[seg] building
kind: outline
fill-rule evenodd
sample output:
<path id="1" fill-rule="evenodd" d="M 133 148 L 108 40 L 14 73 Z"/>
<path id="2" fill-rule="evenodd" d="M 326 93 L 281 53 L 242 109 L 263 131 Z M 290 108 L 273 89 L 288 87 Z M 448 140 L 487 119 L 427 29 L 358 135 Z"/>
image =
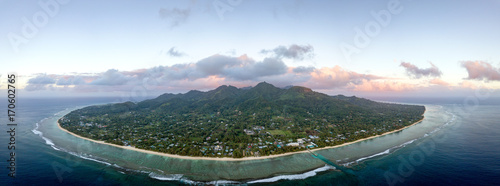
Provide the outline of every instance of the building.
<path id="1" fill-rule="evenodd" d="M 297 146 L 298 148 L 299 144 L 300 143 L 288 143 L 287 146 Z"/>
<path id="2" fill-rule="evenodd" d="M 245 129 L 244 128 L 244 132 L 248 135 L 255 135 L 255 132 L 251 130 Z"/>

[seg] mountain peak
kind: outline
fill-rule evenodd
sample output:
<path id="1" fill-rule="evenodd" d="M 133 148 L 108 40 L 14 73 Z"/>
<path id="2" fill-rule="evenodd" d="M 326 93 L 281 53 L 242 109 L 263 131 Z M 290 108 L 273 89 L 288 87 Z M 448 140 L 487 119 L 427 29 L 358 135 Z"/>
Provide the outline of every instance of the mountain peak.
<path id="1" fill-rule="evenodd" d="M 257 84 L 254 88 L 265 88 L 267 87 L 272 88 L 276 88 L 275 86 L 264 81 L 265 82 L 261 82 Z"/>
<path id="2" fill-rule="evenodd" d="M 215 89 L 216 91 L 223 90 L 228 90 L 239 89 L 235 87 L 230 85 L 222 85 L 220 86 Z"/>
<path id="3" fill-rule="evenodd" d="M 208 98 L 213 99 L 224 99 L 238 95 L 239 89 L 233 86 L 229 85 L 230 86 L 224 85 L 223 85 L 213 90 L 208 91 L 207 94 Z"/>
<path id="4" fill-rule="evenodd" d="M 291 90 L 292 90 L 303 93 L 309 92 L 313 92 L 312 89 L 300 86 L 294 86 L 288 89 Z"/>
<path id="5" fill-rule="evenodd" d="M 187 94 L 194 94 L 203 93 L 201 91 L 197 90 L 191 90 L 186 93 Z"/>
<path id="6" fill-rule="evenodd" d="M 227 85 L 222 85 L 220 86 L 213 90 L 222 90 L 228 87 Z"/>

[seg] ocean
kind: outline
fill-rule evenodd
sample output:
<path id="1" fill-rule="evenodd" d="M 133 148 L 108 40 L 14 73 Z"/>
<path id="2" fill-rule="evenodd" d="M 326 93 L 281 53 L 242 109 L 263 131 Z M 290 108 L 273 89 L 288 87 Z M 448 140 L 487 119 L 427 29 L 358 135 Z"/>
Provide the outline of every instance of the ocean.
<path id="1" fill-rule="evenodd" d="M 98 144 L 77 138 L 58 129 L 55 121 L 64 114 L 74 109 L 89 105 L 116 102 L 118 98 L 65 98 L 25 99 L 19 98 L 17 104 L 16 116 L 18 124 L 16 131 L 16 178 L 9 177 L 7 168 L 0 172 L 0 185 L 153 185 L 216 184 L 275 185 L 456 185 L 500 185 L 500 146 L 500 101 L 493 99 L 478 101 L 459 99 L 440 101 L 436 99 L 379 99 L 383 101 L 392 101 L 426 105 L 425 121 L 404 130 L 381 137 L 338 148 L 317 151 L 317 158 L 308 153 L 277 158 L 247 162 L 219 162 L 200 160 L 181 160 L 136 152 Z M 3 168 L 8 166 L 9 152 L 7 148 L 9 140 L 8 132 L 0 135 L 0 142 L 5 146 L 0 148 L 0 156 Z M 7 114 L 0 115 L 1 131 L 7 131 Z M 329 162 L 341 166 L 342 171 L 335 169 Z M 3 109 L 8 107 L 2 103 Z"/>

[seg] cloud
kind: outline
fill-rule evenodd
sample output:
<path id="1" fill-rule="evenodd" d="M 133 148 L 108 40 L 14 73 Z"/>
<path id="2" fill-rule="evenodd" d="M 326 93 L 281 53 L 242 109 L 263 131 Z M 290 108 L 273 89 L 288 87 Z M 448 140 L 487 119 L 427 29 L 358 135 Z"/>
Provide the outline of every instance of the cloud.
<path id="1" fill-rule="evenodd" d="M 463 62 L 462 63 L 462 67 L 463 67 L 467 70 L 468 74 L 467 80 L 468 79 L 483 80 L 487 80 L 499 81 L 500 79 L 500 69 L 494 67 L 490 64 L 486 62 L 482 61 L 465 61 Z"/>
<path id="2" fill-rule="evenodd" d="M 394 92 L 399 92 L 404 91 L 415 90 L 416 86 L 412 84 L 405 83 L 391 80 L 379 80 L 373 81 L 365 80 L 363 79 L 361 83 L 356 85 L 352 85 L 350 88 L 351 88 L 355 91 L 379 92 L 385 92 L 389 91 Z"/>
<path id="3" fill-rule="evenodd" d="M 101 74 L 100 74 L 99 78 L 96 79 L 91 82 L 90 84 L 95 85 L 123 85 L 127 83 L 132 78 L 129 76 L 127 76 L 115 69 L 111 69 L 107 71 Z"/>
<path id="4" fill-rule="evenodd" d="M 449 83 L 438 78 L 436 78 L 429 81 L 430 84 L 438 85 L 447 86 L 449 85 Z"/>
<path id="5" fill-rule="evenodd" d="M 174 27 L 178 26 L 186 22 L 189 17 L 191 13 L 191 9 L 181 9 L 177 8 L 169 9 L 162 8 L 159 10 L 159 14 L 160 18 L 165 20 L 169 22 L 169 26 L 173 28 Z"/>
<path id="6" fill-rule="evenodd" d="M 308 86 L 312 88 L 326 89 L 331 88 L 339 88 L 354 84 L 359 84 L 363 82 L 363 79 L 367 81 L 377 79 L 382 79 L 383 77 L 376 76 L 374 75 L 362 74 L 350 71 L 344 69 L 339 66 L 336 66 L 332 68 L 326 67 L 319 69 L 315 69 L 311 74 L 312 79 L 308 82 Z"/>
<path id="7" fill-rule="evenodd" d="M 45 90 L 50 87 L 56 82 L 56 79 L 48 75 L 44 74 L 40 74 L 35 77 L 28 80 L 28 85 L 24 88 L 28 91 L 32 91 Z"/>
<path id="8" fill-rule="evenodd" d="M 216 54 L 205 58 L 193 63 L 179 64 L 168 66 L 159 66 L 146 69 L 141 69 L 130 71 L 122 71 L 111 69 L 104 72 L 95 74 L 49 75 L 40 75 L 29 80 L 25 90 L 35 91 L 47 89 L 54 90 L 74 91 L 78 93 L 85 92 L 128 92 L 135 91 L 180 92 L 195 89 L 211 89 L 224 84 L 229 84 L 242 87 L 254 85 L 258 82 L 266 81 L 280 87 L 291 85 L 298 85 L 318 89 L 333 89 L 368 90 L 367 85 L 371 84 L 371 90 L 382 90 L 381 85 L 371 82 L 388 78 L 367 74 L 362 74 L 344 69 L 339 66 L 317 69 L 313 67 L 288 67 L 280 58 L 267 58 L 257 61 L 245 55 L 237 57 Z M 399 90 L 393 86 L 391 90 Z"/>
<path id="9" fill-rule="evenodd" d="M 170 48 L 167 52 L 168 55 L 172 57 L 181 57 L 185 55 L 185 54 L 176 50 L 175 51 L 175 47 L 171 47 L 173 48 Z"/>
<path id="10" fill-rule="evenodd" d="M 83 77 L 77 76 L 63 76 L 57 79 L 56 85 L 61 85 L 65 86 L 66 85 L 80 85 L 85 84 L 85 81 Z"/>
<path id="11" fill-rule="evenodd" d="M 270 58 L 266 58 L 262 61 L 256 61 L 252 59 L 245 55 L 238 57 L 232 57 L 221 55 L 215 55 L 201 60 L 195 64 L 196 70 L 194 73 L 194 77 L 201 75 L 201 77 L 206 77 L 212 75 L 216 75 L 218 76 L 236 80 L 254 80 L 260 77 L 264 77 L 269 76 L 278 75 L 286 73 L 287 67 L 284 62 L 278 59 Z"/>
<path id="12" fill-rule="evenodd" d="M 315 69 L 314 67 L 310 67 L 298 66 L 300 67 L 293 68 L 293 72 L 296 73 L 310 73 L 314 71 Z"/>
<path id="13" fill-rule="evenodd" d="M 52 77 L 46 75 L 46 74 L 42 74 L 28 80 L 28 83 L 31 84 L 45 85 L 49 84 L 53 84 L 57 81 Z"/>
<path id="14" fill-rule="evenodd" d="M 29 91 L 37 91 L 42 90 L 53 89 L 57 86 L 81 85 L 85 85 L 87 81 L 92 81 L 94 78 L 85 73 L 84 74 L 74 75 L 57 75 L 53 74 L 49 75 L 44 74 L 40 74 L 28 80 L 25 89 Z"/>
<path id="15" fill-rule="evenodd" d="M 208 57 L 201 60 L 195 64 L 196 68 L 199 72 L 203 73 L 204 76 L 213 75 L 221 75 L 230 73 L 226 71 L 234 71 L 234 68 L 238 68 L 240 66 L 247 66 L 248 63 L 253 63 L 245 56 L 243 56 L 239 59 L 235 57 L 231 57 L 222 55 L 214 55 L 209 57 Z"/>
<path id="16" fill-rule="evenodd" d="M 443 74 L 442 73 L 434 64 L 430 63 L 431 64 L 431 68 L 421 69 L 414 65 L 410 63 L 405 62 L 401 62 L 400 66 L 404 67 L 406 71 L 407 74 L 411 76 L 416 78 L 420 78 L 423 76 L 435 77 L 439 77 Z"/>
<path id="17" fill-rule="evenodd" d="M 275 76 L 279 76 L 287 73 L 289 68 L 284 62 L 279 59 L 273 58 L 266 58 L 261 61 L 257 61 L 245 55 L 234 57 L 222 55 L 214 55 L 209 57 L 202 59 L 195 63 L 181 64 L 176 64 L 169 66 L 160 66 L 147 69 L 142 69 L 131 71 L 121 71 L 114 69 L 107 70 L 106 72 L 96 74 L 56 75 L 55 74 L 49 75 L 42 74 L 28 80 L 28 85 L 29 90 L 43 90 L 47 85 L 58 86 L 66 86 L 73 85 L 77 88 L 90 88 L 98 85 L 100 90 L 125 89 L 135 86 L 142 86 L 145 80 L 154 84 L 148 83 L 155 86 L 164 85 L 170 85 L 177 81 L 200 81 L 203 79 L 214 77 L 228 81 L 259 81 L 263 78 L 269 78 Z"/>
<path id="18" fill-rule="evenodd" d="M 43 84 L 28 84 L 24 89 L 28 91 L 36 91 L 45 90 L 52 86 L 53 85 Z"/>
<path id="19" fill-rule="evenodd" d="M 476 82 L 468 81 L 464 81 L 460 83 L 459 82 L 460 87 L 472 89 L 477 89 L 481 86 Z"/>
<path id="20" fill-rule="evenodd" d="M 278 59 L 270 58 L 266 58 L 261 62 L 252 64 L 254 65 L 250 67 L 249 73 L 257 75 L 259 77 L 278 75 L 286 73 L 287 69 L 287 67 L 284 63 L 284 62 Z"/>
<path id="21" fill-rule="evenodd" d="M 272 53 L 278 58 L 285 58 L 298 60 L 302 60 L 307 57 L 310 58 L 314 56 L 314 48 L 310 45 L 299 45 L 293 44 L 287 47 L 285 46 L 279 46 L 271 50 L 261 50 L 261 53 L 265 54 Z"/>

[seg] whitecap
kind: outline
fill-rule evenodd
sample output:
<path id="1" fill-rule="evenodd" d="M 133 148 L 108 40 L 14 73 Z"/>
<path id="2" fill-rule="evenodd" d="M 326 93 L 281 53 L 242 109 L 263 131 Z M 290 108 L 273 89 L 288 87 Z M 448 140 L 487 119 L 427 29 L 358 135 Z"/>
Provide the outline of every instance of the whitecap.
<path id="1" fill-rule="evenodd" d="M 383 154 L 388 154 L 390 153 L 390 149 L 388 149 L 384 151 L 373 155 L 361 158 L 360 157 L 357 161 L 356 159 L 356 162 L 359 162 L 366 159 L 372 158 L 378 156 L 385 155 Z"/>
<path id="2" fill-rule="evenodd" d="M 275 182 L 281 180 L 298 180 L 305 179 L 309 177 L 315 176 L 318 172 L 326 171 L 332 169 L 334 169 L 335 168 L 329 165 L 325 165 L 324 167 L 317 168 L 317 169 L 300 174 L 286 175 L 281 175 L 269 178 L 261 179 L 248 182 L 249 184 L 256 183 L 264 183 Z"/>
<path id="3" fill-rule="evenodd" d="M 55 145 L 52 140 L 51 140 L 47 138 L 42 136 L 42 139 L 44 139 L 47 145 L 54 146 Z"/>
<path id="4" fill-rule="evenodd" d="M 78 154 L 74 152 L 67 152 L 70 154 L 81 158 L 84 159 L 93 161 L 104 164 L 111 166 L 112 164 L 105 161 L 103 161 L 92 158 L 82 155 Z"/>
<path id="5" fill-rule="evenodd" d="M 34 130 L 30 130 L 35 134 L 36 134 L 40 136 L 41 135 L 42 135 L 44 134 L 40 131 L 33 129 Z"/>
<path id="6" fill-rule="evenodd" d="M 191 184 L 195 185 L 201 184 L 216 185 L 239 184 L 245 184 L 237 181 L 223 180 L 219 180 L 207 182 L 202 182 L 190 180 L 183 177 L 183 174 L 168 174 L 166 175 L 150 172 L 149 175 L 151 178 L 163 181 L 178 181 L 187 184 Z M 280 175 L 269 178 L 255 180 L 247 182 L 247 184 L 262 183 L 266 183 L 275 182 L 281 180 L 299 180 L 314 176 L 319 172 L 328 170 L 336 168 L 329 165 L 325 165 L 325 166 L 300 174 L 284 175 Z M 139 172 L 145 172 L 144 170 Z"/>
<path id="7" fill-rule="evenodd" d="M 183 175 L 181 174 L 174 174 L 162 175 L 155 173 L 150 173 L 149 176 L 150 177 L 154 179 L 165 181 L 176 181 L 181 180 L 181 179 Z"/>
<path id="8" fill-rule="evenodd" d="M 412 140 L 411 140 L 402 144 L 398 146 L 395 147 L 405 147 L 407 145 L 412 143 L 418 139 L 414 139 Z"/>
<path id="9" fill-rule="evenodd" d="M 390 148 L 385 150 L 385 151 L 368 156 L 364 157 L 362 157 L 354 161 L 348 162 L 341 165 L 345 166 L 349 166 L 354 163 L 359 163 L 359 162 L 364 160 L 373 158 L 375 157 L 384 155 L 389 154 L 392 152 L 390 151 L 394 152 L 396 148 L 397 149 L 402 148 L 409 144 L 410 144 L 417 140 L 418 139 L 415 139 L 408 141 L 404 143 Z"/>
<path id="10" fill-rule="evenodd" d="M 46 144 L 51 146 L 54 150 L 60 151 L 61 149 L 55 146 L 55 145 L 52 140 L 49 139 L 43 136 L 43 132 L 42 132 L 38 130 L 39 126 L 39 123 L 35 123 L 35 128 L 31 130 L 33 133 L 39 136 L 44 140 Z M 42 121 L 46 119 L 43 119 L 39 122 L 44 122 Z"/>
<path id="11" fill-rule="evenodd" d="M 235 184 L 241 184 L 241 183 L 236 181 L 222 180 L 218 180 L 216 181 L 212 181 L 205 184 L 208 185 L 220 185 Z"/>

